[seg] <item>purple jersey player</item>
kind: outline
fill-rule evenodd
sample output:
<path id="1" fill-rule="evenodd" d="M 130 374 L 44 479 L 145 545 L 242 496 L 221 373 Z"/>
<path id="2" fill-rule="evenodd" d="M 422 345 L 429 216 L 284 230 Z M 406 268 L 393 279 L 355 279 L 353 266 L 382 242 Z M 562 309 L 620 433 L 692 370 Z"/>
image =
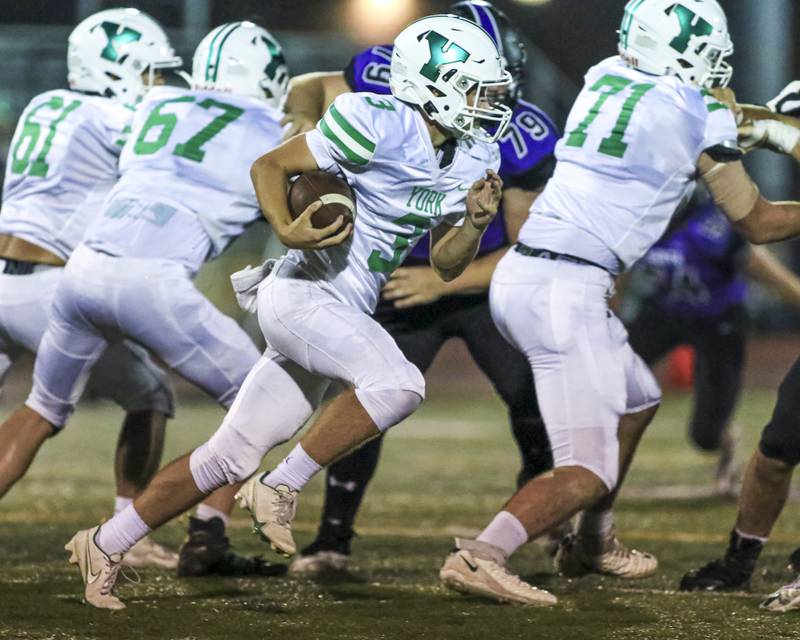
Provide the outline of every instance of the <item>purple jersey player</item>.
<path id="1" fill-rule="evenodd" d="M 694 205 L 681 224 L 660 240 L 636 266 L 634 275 L 647 289 L 648 303 L 652 302 L 664 313 L 684 318 L 713 320 L 727 314 L 729 310 L 743 303 L 746 291 L 745 270 L 749 245 L 733 228 L 711 199 Z"/>
<path id="2" fill-rule="evenodd" d="M 731 419 L 741 387 L 747 332 L 747 315 L 744 302 L 747 288 L 747 275 L 760 280 L 789 302 L 797 305 L 800 300 L 800 288 L 796 277 L 786 269 L 763 247 L 753 247 L 735 231 L 710 197 L 703 191 L 629 274 L 621 314 L 627 322 L 631 346 L 650 366 L 678 345 L 689 344 L 696 350 L 694 410 L 689 425 L 690 439 L 701 451 L 720 452 L 715 484 L 717 493 L 727 494 L 733 491 L 735 478 L 734 439 L 730 432 Z"/>

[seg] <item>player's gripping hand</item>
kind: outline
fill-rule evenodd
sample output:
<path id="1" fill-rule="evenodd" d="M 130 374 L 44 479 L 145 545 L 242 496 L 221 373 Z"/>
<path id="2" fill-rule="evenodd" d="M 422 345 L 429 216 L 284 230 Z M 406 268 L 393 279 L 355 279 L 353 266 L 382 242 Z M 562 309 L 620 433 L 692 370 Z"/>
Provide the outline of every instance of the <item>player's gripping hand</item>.
<path id="1" fill-rule="evenodd" d="M 385 300 L 392 301 L 395 308 L 400 309 L 431 303 L 441 298 L 445 293 L 445 282 L 436 274 L 432 268 L 423 266 L 415 267 L 400 267 L 392 273 L 389 280 L 384 287 L 382 295 Z"/>
<path id="2" fill-rule="evenodd" d="M 301 112 L 292 112 L 287 114 L 281 119 L 280 123 L 283 127 L 283 139 L 284 141 L 296 135 L 307 132 L 315 128 L 319 118 L 315 118 L 312 114 Z"/>
<path id="3" fill-rule="evenodd" d="M 502 180 L 496 172 L 490 169 L 487 172 L 485 177 L 473 183 L 467 195 L 466 201 L 467 217 L 474 227 L 480 230 L 485 229 L 496 216 L 502 196 Z"/>
<path id="4" fill-rule="evenodd" d="M 733 112 L 737 125 L 741 125 L 745 118 L 744 114 L 741 107 L 737 102 L 735 92 L 731 89 L 726 87 L 724 88 L 713 88 L 710 92 L 714 98 L 729 107 L 729 109 Z"/>
<path id="5" fill-rule="evenodd" d="M 343 226 L 344 217 L 340 216 L 329 225 L 318 229 L 313 226 L 311 219 L 313 214 L 324 204 L 320 201 L 314 201 L 290 224 L 278 233 L 280 241 L 289 248 L 296 249 L 323 249 L 341 244 L 348 239 L 352 232 L 354 226 L 349 222 Z"/>

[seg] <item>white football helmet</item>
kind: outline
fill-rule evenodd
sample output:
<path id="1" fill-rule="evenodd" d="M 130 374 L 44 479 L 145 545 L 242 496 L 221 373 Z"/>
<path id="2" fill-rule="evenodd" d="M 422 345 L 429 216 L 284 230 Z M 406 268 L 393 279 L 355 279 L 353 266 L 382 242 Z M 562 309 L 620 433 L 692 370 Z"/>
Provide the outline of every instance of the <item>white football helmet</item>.
<path id="1" fill-rule="evenodd" d="M 393 95 L 403 101 L 420 106 L 431 119 L 461 138 L 472 138 L 485 142 L 493 142 L 503 135 L 512 115 L 510 108 L 492 99 L 494 95 L 506 95 L 512 79 L 495 44 L 486 31 L 471 21 L 452 15 L 435 15 L 422 18 L 405 28 L 395 39 L 391 65 L 390 84 Z"/>
<path id="2" fill-rule="evenodd" d="M 620 32 L 619 51 L 624 60 L 633 67 L 645 72 L 657 75 L 672 75 L 685 82 L 708 89 L 727 86 L 730 81 L 733 69 L 725 60 L 733 51 L 733 44 L 728 31 L 726 15 L 716 0 L 630 0 L 626 6 Z"/>
<path id="3" fill-rule="evenodd" d="M 181 67 L 182 59 L 176 55 L 165 32 L 157 22 L 145 13 L 133 8 L 117 8 L 95 13 L 81 22 L 69 35 L 67 61 L 69 86 L 74 90 L 98 94 L 117 99 L 126 104 L 135 104 L 154 82 L 156 72 L 160 69 Z M 148 79 L 146 83 L 141 77 L 148 71 Z"/>
<path id="4" fill-rule="evenodd" d="M 193 58 L 192 83 L 194 87 L 235 93 L 265 100 L 278 109 L 288 88 L 289 74 L 282 48 L 269 32 L 251 22 L 245 21 L 224 24 L 211 31 L 198 45 Z"/>

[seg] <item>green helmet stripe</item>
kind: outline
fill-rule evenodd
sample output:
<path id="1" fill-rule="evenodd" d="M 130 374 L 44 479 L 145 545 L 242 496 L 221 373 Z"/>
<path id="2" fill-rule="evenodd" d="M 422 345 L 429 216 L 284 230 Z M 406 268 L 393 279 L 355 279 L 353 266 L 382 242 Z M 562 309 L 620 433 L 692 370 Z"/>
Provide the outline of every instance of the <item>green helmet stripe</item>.
<path id="1" fill-rule="evenodd" d="M 631 0 L 631 1 L 626 9 L 626 15 L 623 21 L 623 26 L 622 28 L 625 39 L 623 45 L 627 49 L 631 25 L 636 11 L 645 0 Z"/>
<path id="2" fill-rule="evenodd" d="M 221 58 L 222 50 L 224 44 L 227 39 L 234 31 L 240 27 L 242 23 L 240 22 L 234 24 L 232 28 L 222 37 L 219 43 L 217 50 L 216 59 L 214 65 L 214 72 L 212 81 L 216 81 L 218 73 Z"/>
<path id="3" fill-rule="evenodd" d="M 232 25 L 224 25 L 218 28 L 209 45 L 209 49 L 205 72 L 205 81 L 212 81 L 211 73 L 212 59 L 214 56 L 214 47 L 217 41 L 224 32 L 229 31 L 239 25 L 239 23 Z"/>
<path id="4" fill-rule="evenodd" d="M 206 64 L 205 69 L 205 81 L 209 81 L 211 59 L 215 42 L 224 29 L 224 26 L 218 29 L 211 41 L 209 45 L 208 55 Z"/>

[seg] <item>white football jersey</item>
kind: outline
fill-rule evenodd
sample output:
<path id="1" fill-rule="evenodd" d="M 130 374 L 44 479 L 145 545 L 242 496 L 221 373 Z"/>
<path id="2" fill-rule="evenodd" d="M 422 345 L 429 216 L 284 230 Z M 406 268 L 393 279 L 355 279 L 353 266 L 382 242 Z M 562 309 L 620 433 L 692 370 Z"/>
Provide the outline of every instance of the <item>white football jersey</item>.
<path id="1" fill-rule="evenodd" d="M 702 89 L 684 83 L 673 77 L 649 75 L 629 67 L 617 56 L 601 62 L 587 72 L 584 86 L 569 115 L 563 136 L 556 148 L 557 164 L 554 175 L 532 207 L 531 214 L 521 230 L 520 241 L 530 246 L 577 256 L 594 262 L 616 274 L 630 267 L 663 235 L 672 216 L 692 190 L 697 176 L 696 165 L 701 154 L 707 149 L 722 145 L 734 152 L 736 148 L 737 129 L 732 112 Z"/>
<path id="2" fill-rule="evenodd" d="M 111 99 L 64 90 L 55 90 L 38 95 L 27 105 L 20 118 L 10 146 L 0 214 L 0 233 L 16 236 L 50 251 L 66 260 L 80 241 L 89 222 L 97 214 L 104 199 L 117 180 L 117 164 L 127 127 L 133 114 L 132 110 Z"/>
<path id="3" fill-rule="evenodd" d="M 356 216 L 353 235 L 342 245 L 319 251 L 290 251 L 286 259 L 343 301 L 369 313 L 375 309 L 381 289 L 388 277 L 402 262 L 422 235 L 443 222 L 453 225 L 461 224 L 466 211 L 466 195 L 472 183 L 485 175 L 487 169 L 499 169 L 500 157 L 497 145 L 466 141 L 458 141 L 452 163 L 441 169 L 422 115 L 413 108 L 394 97 L 369 93 L 346 93 L 337 98 L 320 121 L 316 129 L 306 134 L 306 141 L 320 169 L 345 176 L 356 197 Z"/>
<path id="4" fill-rule="evenodd" d="M 261 215 L 249 174 L 251 163 L 280 143 L 282 114 L 264 102 L 254 98 L 209 90 L 190 90 L 171 87 L 158 87 L 151 90 L 137 107 L 130 136 L 122 151 L 119 166 L 121 177 L 106 201 L 103 212 L 87 230 L 85 243 L 93 249 L 116 256 L 178 260 L 194 273 L 208 259 L 217 255 L 251 223 Z"/>

